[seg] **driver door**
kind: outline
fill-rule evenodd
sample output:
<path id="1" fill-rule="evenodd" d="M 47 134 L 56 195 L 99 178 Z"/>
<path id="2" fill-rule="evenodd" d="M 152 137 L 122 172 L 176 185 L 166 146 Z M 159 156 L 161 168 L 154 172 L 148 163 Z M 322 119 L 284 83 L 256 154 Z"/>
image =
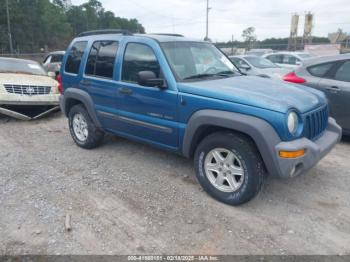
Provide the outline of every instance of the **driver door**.
<path id="1" fill-rule="evenodd" d="M 122 61 L 122 67 L 118 91 L 117 91 L 118 127 L 118 131 L 125 135 L 155 144 L 167 147 L 174 150 L 178 148 L 177 106 L 178 92 L 168 87 L 159 62 L 159 57 L 157 57 L 154 49 L 149 45 L 145 43 L 127 43 L 125 47 L 124 54 Z M 164 88 L 142 86 L 137 83 L 137 74 L 142 71 L 153 71 L 158 78 L 163 78 L 165 83 Z"/>

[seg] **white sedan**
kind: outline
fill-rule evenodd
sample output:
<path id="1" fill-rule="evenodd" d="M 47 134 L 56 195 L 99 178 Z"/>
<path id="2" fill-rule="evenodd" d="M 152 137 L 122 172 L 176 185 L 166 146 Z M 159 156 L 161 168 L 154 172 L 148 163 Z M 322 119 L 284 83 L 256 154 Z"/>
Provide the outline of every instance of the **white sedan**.
<path id="1" fill-rule="evenodd" d="M 0 58 L 0 114 L 2 114 L 21 119 L 28 120 L 40 117 L 58 109 L 60 92 L 59 91 L 60 87 L 58 82 L 52 78 L 54 74 L 46 72 L 39 63 L 34 61 L 10 58 Z"/>

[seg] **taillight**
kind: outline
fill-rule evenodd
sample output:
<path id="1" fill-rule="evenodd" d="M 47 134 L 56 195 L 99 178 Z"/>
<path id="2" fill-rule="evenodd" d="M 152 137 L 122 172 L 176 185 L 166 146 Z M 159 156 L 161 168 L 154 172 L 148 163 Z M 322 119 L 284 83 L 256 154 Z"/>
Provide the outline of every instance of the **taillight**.
<path id="1" fill-rule="evenodd" d="M 58 90 L 61 95 L 63 92 L 62 79 L 61 75 L 57 75 L 56 79 L 58 82 Z"/>
<path id="2" fill-rule="evenodd" d="M 293 72 L 289 73 L 283 77 L 283 80 L 288 82 L 297 83 L 304 83 L 307 81 L 303 78 L 299 77 L 294 73 L 296 72 Z"/>

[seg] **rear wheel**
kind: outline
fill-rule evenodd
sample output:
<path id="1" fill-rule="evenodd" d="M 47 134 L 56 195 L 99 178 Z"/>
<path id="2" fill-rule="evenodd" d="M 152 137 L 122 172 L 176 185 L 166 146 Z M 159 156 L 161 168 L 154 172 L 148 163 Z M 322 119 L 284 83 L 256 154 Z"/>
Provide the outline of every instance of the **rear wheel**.
<path id="1" fill-rule="evenodd" d="M 195 153 L 195 166 L 197 178 L 206 192 L 214 198 L 227 204 L 234 205 L 239 205 L 247 202 L 257 195 L 261 188 L 265 177 L 265 171 L 263 162 L 258 151 L 250 139 L 243 135 L 225 132 L 220 132 L 207 136 L 199 145 Z"/>
<path id="2" fill-rule="evenodd" d="M 71 135 L 75 143 L 79 146 L 86 149 L 90 149 L 98 147 L 103 141 L 104 135 L 103 131 L 99 130 L 95 125 L 83 105 L 79 104 L 80 105 L 76 105 L 70 110 L 68 118 L 69 123 L 69 127 Z"/>

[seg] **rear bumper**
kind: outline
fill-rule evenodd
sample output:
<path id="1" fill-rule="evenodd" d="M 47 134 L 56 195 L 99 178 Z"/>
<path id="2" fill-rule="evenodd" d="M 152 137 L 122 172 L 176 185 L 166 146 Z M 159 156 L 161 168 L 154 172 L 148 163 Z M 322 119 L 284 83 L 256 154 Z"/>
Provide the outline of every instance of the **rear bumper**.
<path id="1" fill-rule="evenodd" d="M 340 126 L 336 122 L 333 118 L 329 118 L 328 127 L 324 132 L 321 137 L 314 141 L 308 140 L 310 139 L 303 138 L 288 142 L 282 142 L 278 143 L 275 147 L 275 151 L 276 163 L 278 163 L 279 174 L 278 175 L 283 178 L 293 177 L 304 173 L 311 169 L 314 166 L 325 156 L 329 153 L 340 140 L 342 136 L 342 130 Z M 280 151 L 296 151 L 301 149 L 305 149 L 305 153 L 302 157 L 291 159 L 282 158 L 278 155 Z"/>

